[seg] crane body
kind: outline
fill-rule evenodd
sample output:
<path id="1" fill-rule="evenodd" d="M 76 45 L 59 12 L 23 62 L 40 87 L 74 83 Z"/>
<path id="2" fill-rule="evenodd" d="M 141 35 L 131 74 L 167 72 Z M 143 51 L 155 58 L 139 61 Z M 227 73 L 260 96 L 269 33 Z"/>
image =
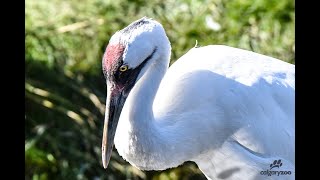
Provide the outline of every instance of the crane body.
<path id="1" fill-rule="evenodd" d="M 115 34 L 110 41 L 103 59 L 103 67 L 107 82 L 107 104 L 102 151 L 104 167 L 109 163 L 113 142 L 119 154 L 132 165 L 142 170 L 163 170 L 181 165 L 187 161 L 194 161 L 209 179 L 294 179 L 294 167 L 295 99 L 295 66 L 277 59 L 249 51 L 222 45 L 212 45 L 201 47 L 194 47 L 169 67 L 171 48 L 170 43 L 160 23 L 148 18 L 142 18 Z M 288 175 L 276 176 L 263 175 L 263 171 L 270 170 L 271 164 L 281 158 L 281 169 L 292 172 Z"/>

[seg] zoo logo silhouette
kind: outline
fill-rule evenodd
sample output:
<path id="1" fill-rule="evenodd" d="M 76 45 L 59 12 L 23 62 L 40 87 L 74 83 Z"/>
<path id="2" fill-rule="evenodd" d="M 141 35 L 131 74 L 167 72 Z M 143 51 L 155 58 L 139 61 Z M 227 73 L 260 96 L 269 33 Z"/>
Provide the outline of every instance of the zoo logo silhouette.
<path id="1" fill-rule="evenodd" d="M 273 170 L 271 169 L 277 168 L 279 169 L 282 165 L 281 159 L 277 160 L 274 160 L 274 162 L 270 164 L 270 169 L 268 169 L 264 171 L 260 171 L 261 176 L 262 175 L 266 175 L 270 176 L 275 175 L 279 176 L 280 175 L 291 175 L 291 171 L 281 171 Z"/>

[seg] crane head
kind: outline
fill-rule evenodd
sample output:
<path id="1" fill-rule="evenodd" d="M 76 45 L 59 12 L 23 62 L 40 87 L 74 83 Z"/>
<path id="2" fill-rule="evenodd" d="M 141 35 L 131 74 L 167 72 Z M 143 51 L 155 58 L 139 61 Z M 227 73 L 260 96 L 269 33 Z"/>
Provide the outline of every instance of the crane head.
<path id="1" fill-rule="evenodd" d="M 103 73 L 106 79 L 107 88 L 106 111 L 103 131 L 102 150 L 102 160 L 104 168 L 107 168 L 111 155 L 114 143 L 114 138 L 122 109 L 131 90 L 139 79 L 143 74 L 145 68 L 154 62 L 160 55 L 165 57 L 169 60 L 171 48 L 169 41 L 161 24 L 154 20 L 144 17 L 132 23 L 128 26 L 120 31 L 116 32 L 111 38 L 105 52 L 102 62 Z M 162 62 L 167 64 L 169 62 Z"/>

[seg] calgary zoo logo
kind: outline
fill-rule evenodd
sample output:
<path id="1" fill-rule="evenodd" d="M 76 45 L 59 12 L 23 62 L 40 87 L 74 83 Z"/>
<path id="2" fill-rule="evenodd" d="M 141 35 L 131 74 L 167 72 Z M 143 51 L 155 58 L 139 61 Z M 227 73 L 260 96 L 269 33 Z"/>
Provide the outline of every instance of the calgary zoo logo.
<path id="1" fill-rule="evenodd" d="M 270 169 L 264 170 L 266 171 L 261 171 L 260 174 L 263 175 L 271 176 L 274 175 L 278 176 L 281 175 L 291 175 L 291 171 L 281 171 L 275 170 L 275 168 L 279 169 L 282 165 L 282 163 L 280 159 L 279 160 L 275 160 L 274 162 L 270 164 Z"/>

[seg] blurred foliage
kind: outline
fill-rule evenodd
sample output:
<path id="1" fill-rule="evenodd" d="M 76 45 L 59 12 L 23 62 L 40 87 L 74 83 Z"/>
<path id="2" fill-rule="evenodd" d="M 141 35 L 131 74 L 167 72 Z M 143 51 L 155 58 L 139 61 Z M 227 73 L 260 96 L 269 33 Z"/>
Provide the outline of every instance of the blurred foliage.
<path id="1" fill-rule="evenodd" d="M 156 0 L 152 1 L 140 0 L 84 0 L 80 1 L 74 0 L 65 1 L 59 0 L 44 1 L 28 0 L 26 4 L 25 27 L 25 67 L 26 71 L 25 92 L 25 179 L 41 180 L 52 179 L 142 179 L 162 180 L 206 179 L 194 163 L 188 162 L 179 167 L 160 172 L 156 171 L 141 171 L 133 167 L 122 159 L 114 149 L 108 170 L 104 170 L 102 166 L 100 149 L 102 136 L 106 91 L 105 82 L 101 69 L 101 59 L 108 41 L 113 34 L 133 21 L 145 16 L 151 17 L 162 23 L 171 42 L 172 48 L 172 63 L 194 46 L 197 40 L 200 46 L 211 44 L 224 44 L 253 51 L 278 58 L 291 63 L 295 63 L 295 41 L 294 36 L 295 6 L 292 0 L 170 0 Z"/>

